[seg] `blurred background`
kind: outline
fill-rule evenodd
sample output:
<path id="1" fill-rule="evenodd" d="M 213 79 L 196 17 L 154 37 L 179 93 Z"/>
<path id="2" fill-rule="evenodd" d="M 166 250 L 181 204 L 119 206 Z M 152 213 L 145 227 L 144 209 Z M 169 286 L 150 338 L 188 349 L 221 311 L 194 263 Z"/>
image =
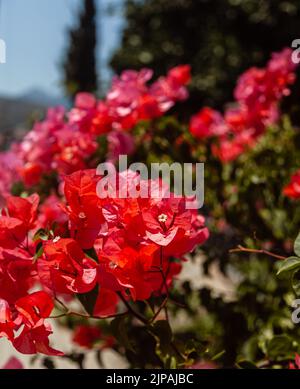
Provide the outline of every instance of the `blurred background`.
<path id="1" fill-rule="evenodd" d="M 188 113 L 194 112 L 205 104 L 221 109 L 226 101 L 232 101 L 232 92 L 238 75 L 251 66 L 265 64 L 271 52 L 291 45 L 292 40 L 300 36 L 300 26 L 298 22 L 300 7 L 298 0 L 172 0 L 0 0 L 0 38 L 5 40 L 7 48 L 7 63 L 0 66 L 0 116 L 1 148 L 5 147 L 13 139 L 21 136 L 34 120 L 43 115 L 46 106 L 60 104 L 68 106 L 77 90 L 94 92 L 101 96 L 107 89 L 113 74 L 129 68 L 138 69 L 145 67 L 153 68 L 155 76 L 164 74 L 170 67 L 185 63 L 191 64 L 193 75 L 190 101 L 181 108 Z"/>

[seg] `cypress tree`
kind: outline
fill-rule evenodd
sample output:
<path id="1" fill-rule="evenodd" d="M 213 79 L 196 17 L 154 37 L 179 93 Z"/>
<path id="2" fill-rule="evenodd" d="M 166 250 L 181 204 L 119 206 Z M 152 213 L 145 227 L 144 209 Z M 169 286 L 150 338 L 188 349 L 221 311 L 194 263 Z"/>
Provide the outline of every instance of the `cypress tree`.
<path id="1" fill-rule="evenodd" d="M 80 91 L 91 92 L 95 92 L 98 88 L 98 81 L 96 69 L 96 58 L 95 53 L 97 41 L 96 36 L 96 8 L 94 0 L 84 0 L 82 9 L 79 16 L 79 24 L 69 30 L 69 39 L 70 41 L 65 60 L 63 64 L 64 74 L 64 82 L 63 80 L 66 95 L 73 99 L 76 93 Z"/>

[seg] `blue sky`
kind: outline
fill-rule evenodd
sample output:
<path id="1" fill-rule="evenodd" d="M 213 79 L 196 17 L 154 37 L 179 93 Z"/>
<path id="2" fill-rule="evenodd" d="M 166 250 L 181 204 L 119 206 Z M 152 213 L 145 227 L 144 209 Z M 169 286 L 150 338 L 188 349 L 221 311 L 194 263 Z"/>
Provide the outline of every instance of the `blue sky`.
<path id="1" fill-rule="evenodd" d="M 74 24 L 82 0 L 0 0 L 0 38 L 6 41 L 6 64 L 0 64 L 0 95 L 19 95 L 31 89 L 41 89 L 50 94 L 55 95 L 63 94 L 59 83 L 61 75 L 59 65 L 63 57 L 68 42 L 66 33 L 68 28 Z M 101 18 L 99 33 L 101 37 L 101 53 L 98 46 L 97 53 L 98 65 L 101 71 L 108 77 L 108 69 L 103 69 L 113 49 L 118 45 L 123 24 L 120 5 L 118 11 L 114 16 L 106 15 Z M 123 0 L 96 0 L 98 7 L 105 8 L 110 4 L 122 4 Z"/>

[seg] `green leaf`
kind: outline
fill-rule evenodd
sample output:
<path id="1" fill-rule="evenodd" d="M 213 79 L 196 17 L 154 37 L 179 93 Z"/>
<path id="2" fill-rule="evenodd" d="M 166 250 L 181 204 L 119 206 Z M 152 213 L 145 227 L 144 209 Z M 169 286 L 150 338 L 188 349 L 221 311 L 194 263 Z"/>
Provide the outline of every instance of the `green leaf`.
<path id="1" fill-rule="evenodd" d="M 171 345 L 173 334 L 172 336 L 172 331 L 169 324 L 166 320 L 159 320 L 153 324 L 150 329 L 150 332 L 154 334 L 158 339 L 160 344 L 160 348 L 163 353 L 168 353 L 171 347 L 172 349 Z"/>
<path id="2" fill-rule="evenodd" d="M 98 262 L 98 257 L 96 252 L 94 248 L 92 248 L 84 250 L 85 254 L 90 258 L 97 262 Z"/>
<path id="3" fill-rule="evenodd" d="M 292 278 L 292 287 L 296 295 L 299 296 L 300 294 L 300 271 L 298 270 L 294 272 Z"/>
<path id="4" fill-rule="evenodd" d="M 175 360 L 176 362 L 176 366 L 182 365 L 185 361 L 185 358 L 182 354 L 181 345 L 173 339 L 172 331 L 168 321 L 164 320 L 160 320 L 148 327 L 148 330 L 156 340 L 156 353 L 159 358 L 163 361 L 164 367 L 169 369 L 175 366 Z"/>
<path id="5" fill-rule="evenodd" d="M 94 309 L 98 295 L 99 288 L 97 284 L 94 289 L 87 293 L 83 294 L 77 294 L 77 297 L 78 299 L 81 303 L 86 311 L 89 315 L 93 315 Z"/>
<path id="6" fill-rule="evenodd" d="M 128 334 L 128 327 L 126 324 L 126 318 L 121 316 L 122 317 L 118 317 L 114 318 L 110 324 L 114 337 L 117 339 L 118 343 L 124 347 L 128 350 L 135 352 L 135 351 L 129 339 Z"/>
<path id="7" fill-rule="evenodd" d="M 300 233 L 299 233 L 294 243 L 294 251 L 297 256 L 300 257 Z"/>
<path id="8" fill-rule="evenodd" d="M 286 259 L 282 262 L 280 267 L 277 273 L 277 275 L 281 275 L 281 274 L 296 270 L 300 268 L 300 258 L 293 256 Z"/>
<path id="9" fill-rule="evenodd" d="M 222 351 L 215 355 L 210 359 L 213 361 L 215 361 L 221 358 L 226 352 L 227 351 L 223 350 Z"/>
<path id="10" fill-rule="evenodd" d="M 45 229 L 41 228 L 34 234 L 33 241 L 34 242 L 35 242 L 39 240 L 48 240 L 48 235 Z"/>
<path id="11" fill-rule="evenodd" d="M 208 345 L 206 342 L 202 342 L 198 340 L 194 339 L 190 339 L 186 341 L 185 340 L 183 350 L 184 348 L 184 353 L 185 355 L 189 355 L 195 353 L 199 355 L 199 357 L 203 355 L 208 349 Z"/>
<path id="12" fill-rule="evenodd" d="M 291 338 L 289 336 L 285 335 L 276 335 L 268 342 L 267 347 L 267 354 L 270 359 L 280 361 L 280 360 L 293 359 L 294 355 L 294 351 L 293 342 Z"/>
<path id="13" fill-rule="evenodd" d="M 257 367 L 253 362 L 246 360 L 241 360 L 236 363 L 236 364 L 238 368 L 243 369 L 257 369 Z"/>
<path id="14" fill-rule="evenodd" d="M 56 230 L 59 226 L 58 222 L 54 221 L 51 226 L 51 228 L 49 232 L 51 235 L 51 236 L 55 237 L 55 232 Z"/>
<path id="15" fill-rule="evenodd" d="M 34 263 L 42 256 L 43 252 L 43 246 L 42 242 L 39 242 L 37 246 L 36 245 L 36 250 L 33 260 Z"/>
<path id="16" fill-rule="evenodd" d="M 176 369 L 177 367 L 177 361 L 175 357 L 173 355 L 170 359 L 170 366 L 169 364 L 170 369 Z"/>

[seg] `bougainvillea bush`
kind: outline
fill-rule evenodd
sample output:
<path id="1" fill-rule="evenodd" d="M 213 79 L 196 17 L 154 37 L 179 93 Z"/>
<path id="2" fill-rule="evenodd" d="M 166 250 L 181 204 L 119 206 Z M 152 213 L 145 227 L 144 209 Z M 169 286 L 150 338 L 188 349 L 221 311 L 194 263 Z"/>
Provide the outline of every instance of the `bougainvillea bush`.
<path id="1" fill-rule="evenodd" d="M 250 68 L 238 79 L 233 101 L 222 112 L 204 106 L 189 119 L 176 113 L 176 105 L 188 98 L 188 84 L 191 78 L 189 65 L 179 65 L 165 76 L 151 82 L 152 70 L 126 71 L 114 79 L 105 99 L 99 100 L 88 93 L 78 93 L 72 109 L 50 108 L 44 120 L 36 123 L 21 142 L 13 144 L 0 154 L 0 336 L 6 338 L 18 352 L 42 358 L 45 367 L 55 367 L 53 356 L 70 359 L 84 368 L 86 354 L 93 351 L 101 367 L 103 350 L 109 348 L 122 355 L 129 366 L 147 368 L 291 367 L 298 368 L 300 347 L 298 325 L 292 321 L 290 305 L 297 290 L 298 244 L 293 246 L 300 220 L 299 129 L 289 118 L 290 107 L 282 113 L 281 104 L 292 91 L 297 69 L 291 60 L 291 51 L 286 49 L 274 54 L 264 68 Z M 108 189 L 106 178 L 97 169 L 99 162 L 117 163 L 119 155 L 127 155 L 131 162 L 142 162 L 149 166 L 154 162 L 205 162 L 205 200 L 203 209 L 190 209 L 191 197 L 174 195 L 174 188 L 160 179 L 145 180 L 131 170 L 119 171 L 117 175 L 119 186 L 113 196 L 98 195 Z M 52 324 L 55 320 L 57 332 L 60 325 L 72 332 L 74 352 L 51 346 Z M 143 198 L 129 195 L 136 186 L 149 192 Z M 218 290 L 220 279 L 229 287 Z M 218 279 L 212 277 L 211 269 L 217 269 Z M 294 290 L 289 283 L 292 274 Z"/>

